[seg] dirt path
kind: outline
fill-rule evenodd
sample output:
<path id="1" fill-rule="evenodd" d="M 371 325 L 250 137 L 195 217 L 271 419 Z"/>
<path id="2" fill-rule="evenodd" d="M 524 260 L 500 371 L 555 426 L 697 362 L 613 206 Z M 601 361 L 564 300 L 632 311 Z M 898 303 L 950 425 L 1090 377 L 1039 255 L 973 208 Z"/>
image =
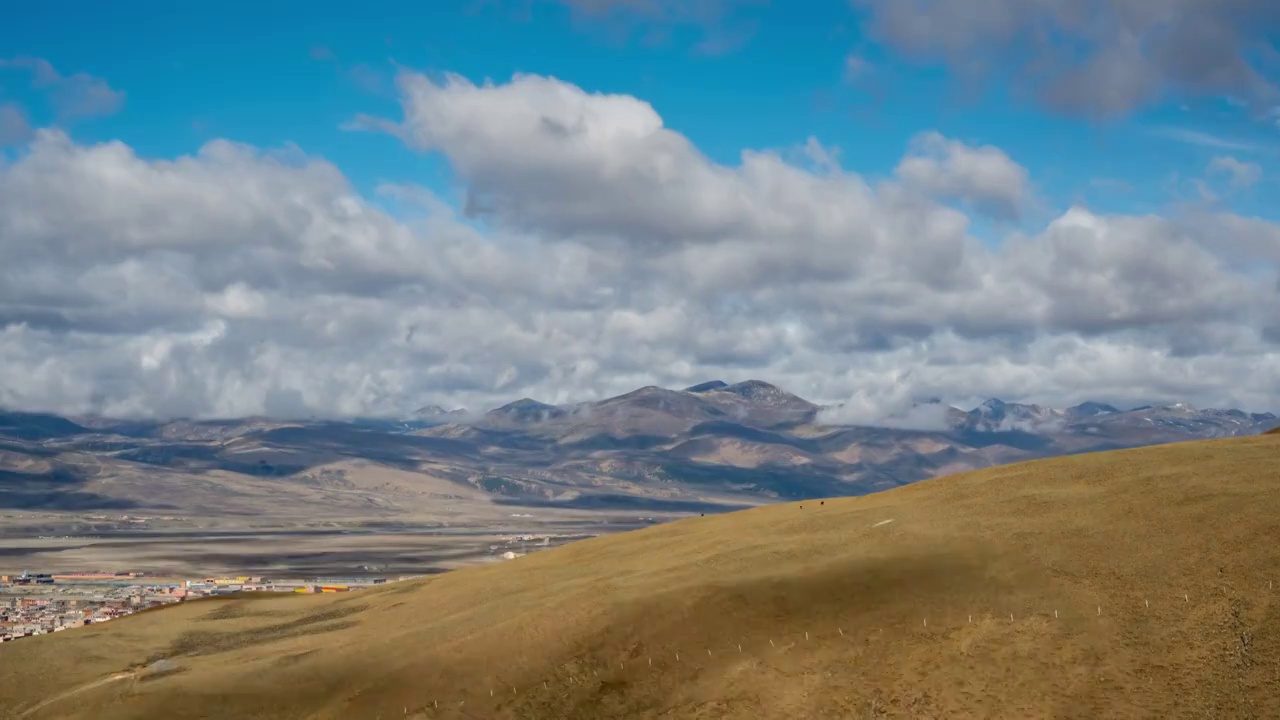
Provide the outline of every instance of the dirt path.
<path id="1" fill-rule="evenodd" d="M 17 716 L 19 719 L 28 717 L 50 705 L 80 693 L 117 681 L 131 678 L 135 676 L 137 672 L 125 672 L 116 674 L 90 682 L 55 695 L 22 712 Z"/>

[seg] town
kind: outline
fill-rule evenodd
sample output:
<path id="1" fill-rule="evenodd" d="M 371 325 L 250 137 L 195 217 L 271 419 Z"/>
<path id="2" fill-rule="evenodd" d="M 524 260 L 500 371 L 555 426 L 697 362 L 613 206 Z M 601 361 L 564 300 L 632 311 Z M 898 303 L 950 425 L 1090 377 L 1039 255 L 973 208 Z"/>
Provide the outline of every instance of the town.
<path id="1" fill-rule="evenodd" d="M 247 592 L 325 593 L 351 591 L 388 583 L 387 578 L 354 578 L 275 579 L 248 576 L 190 579 L 159 577 L 137 572 L 110 573 L 93 571 L 51 574 L 24 572 L 19 575 L 0 575 L 0 643 L 110 621 L 142 610 L 178 603 L 197 598 Z M 395 579 L 402 580 L 417 576 L 403 576 Z"/>

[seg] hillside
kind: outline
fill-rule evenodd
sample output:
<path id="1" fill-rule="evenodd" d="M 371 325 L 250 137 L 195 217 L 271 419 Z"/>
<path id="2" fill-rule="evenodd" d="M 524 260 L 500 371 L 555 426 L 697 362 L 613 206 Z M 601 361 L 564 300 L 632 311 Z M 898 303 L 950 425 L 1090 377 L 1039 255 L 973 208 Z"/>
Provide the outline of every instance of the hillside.
<path id="1" fill-rule="evenodd" d="M 0 718 L 844 718 L 1267 718 L 1280 708 L 1280 586 L 1280 475 L 1280 437 L 1268 435 L 1057 458 L 961 474 L 861 497 L 779 504 L 589 540 L 512 561 L 346 595 L 205 601 L 0 647 Z"/>

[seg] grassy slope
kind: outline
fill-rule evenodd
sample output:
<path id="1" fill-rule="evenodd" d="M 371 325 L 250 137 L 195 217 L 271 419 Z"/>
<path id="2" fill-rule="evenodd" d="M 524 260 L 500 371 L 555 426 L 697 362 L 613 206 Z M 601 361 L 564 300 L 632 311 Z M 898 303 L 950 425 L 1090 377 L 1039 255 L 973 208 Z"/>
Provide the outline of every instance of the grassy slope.
<path id="1" fill-rule="evenodd" d="M 347 595 L 206 601 L 0 648 L 0 705 L 13 717 L 52 718 L 306 718 L 474 717 L 479 718 L 1137 717 L 1266 718 L 1280 710 L 1280 437 L 1272 435 L 1052 459 L 948 477 L 866 497 L 770 506 L 586 541 L 511 562 Z M 168 670 L 107 679 L 162 657 L 170 658 Z"/>

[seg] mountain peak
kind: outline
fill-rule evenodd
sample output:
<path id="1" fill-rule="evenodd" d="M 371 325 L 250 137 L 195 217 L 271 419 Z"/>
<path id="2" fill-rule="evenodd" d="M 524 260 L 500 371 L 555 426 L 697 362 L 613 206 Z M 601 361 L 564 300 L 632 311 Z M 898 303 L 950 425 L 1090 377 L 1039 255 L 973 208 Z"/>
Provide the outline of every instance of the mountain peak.
<path id="1" fill-rule="evenodd" d="M 776 386 L 764 381 L 756 380 L 748 380 L 726 386 L 720 389 L 748 398 L 757 397 L 765 397 L 785 392 Z"/>
<path id="2" fill-rule="evenodd" d="M 569 413 L 563 408 L 541 402 L 531 398 L 525 397 L 490 411 L 486 416 L 491 419 L 521 423 L 535 423 L 563 417 Z"/>
<path id="3" fill-rule="evenodd" d="M 719 390 L 729 387 L 728 383 L 720 380 L 713 380 L 691 386 L 684 389 L 684 392 L 695 393 L 701 393 Z"/>
<path id="4" fill-rule="evenodd" d="M 750 405 L 757 406 L 811 410 L 816 410 L 816 406 L 809 402 L 770 383 L 758 380 L 748 380 L 721 388 L 720 392 L 736 395 L 744 400 Z"/>
<path id="5" fill-rule="evenodd" d="M 1081 418 L 1094 417 L 1100 415 L 1114 414 L 1120 412 L 1118 408 L 1109 404 L 1092 401 L 1086 401 L 1067 409 L 1068 414 L 1074 418 Z"/>
<path id="6" fill-rule="evenodd" d="M 555 407 L 528 397 L 524 397 L 497 408 L 494 412 L 547 409 Z"/>

